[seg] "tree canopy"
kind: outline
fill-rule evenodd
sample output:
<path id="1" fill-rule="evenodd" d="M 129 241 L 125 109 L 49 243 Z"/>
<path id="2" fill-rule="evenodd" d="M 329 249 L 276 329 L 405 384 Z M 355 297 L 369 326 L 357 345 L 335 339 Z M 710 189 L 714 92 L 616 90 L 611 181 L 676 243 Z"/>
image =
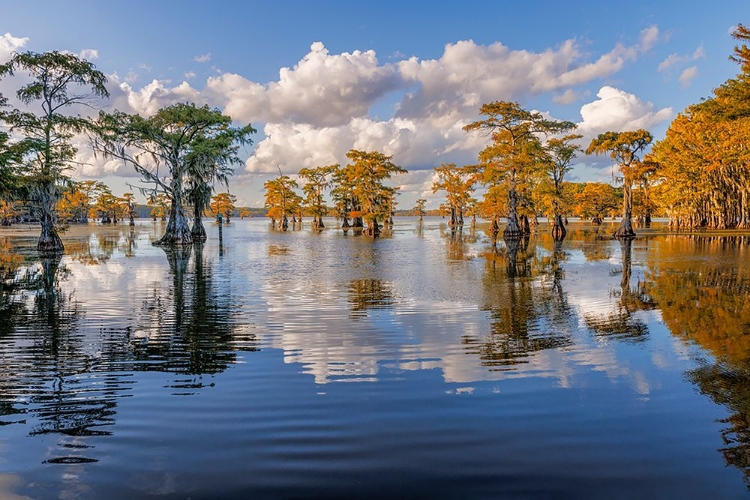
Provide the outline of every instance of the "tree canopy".
<path id="1" fill-rule="evenodd" d="M 657 177 L 662 185 L 656 187 L 656 202 L 669 218 L 671 227 L 750 228 L 750 50 L 745 44 L 736 47 L 731 59 L 739 64 L 741 72 L 715 89 L 712 97 L 689 107 L 677 116 L 668 129 L 665 138 L 657 142 L 649 159 L 659 165 Z M 745 41 L 750 39 L 750 30 L 739 24 L 733 34 L 734 38 Z"/>
<path id="2" fill-rule="evenodd" d="M 572 122 L 547 119 L 540 112 L 524 110 L 517 102 L 496 101 L 482 106 L 478 112 L 486 118 L 468 124 L 463 129 L 468 132 L 479 131 L 490 136 L 491 143 L 479 153 L 479 163 L 477 167 L 477 179 L 486 186 L 487 192 L 483 201 L 483 213 L 492 218 L 493 234 L 497 234 L 498 218 L 507 211 L 508 222 L 503 234 L 505 238 L 519 238 L 524 232 L 519 225 L 518 213 L 520 204 L 531 200 L 530 190 L 543 167 L 545 154 L 542 139 L 548 136 L 566 132 L 576 127 Z M 503 198 L 507 200 L 506 204 L 502 203 Z"/>
<path id="3" fill-rule="evenodd" d="M 249 125 L 241 127 L 231 125 L 232 119 L 218 110 L 207 106 L 199 107 L 191 103 L 180 103 L 160 109 L 151 117 L 145 118 L 120 112 L 100 113 L 93 142 L 96 151 L 108 157 L 120 159 L 132 165 L 141 176 L 141 180 L 147 185 L 142 191 L 149 194 L 164 193 L 169 199 L 171 204 L 168 224 L 164 236 L 154 244 L 161 245 L 179 245 L 192 243 L 193 238 L 187 222 L 184 205 L 189 200 L 201 210 L 206 207 L 210 198 L 209 187 L 213 181 L 228 177 L 234 166 L 243 164 L 238 154 L 240 146 L 251 143 L 250 134 L 257 132 Z"/>
<path id="4" fill-rule="evenodd" d="M 632 212 L 633 202 L 632 187 L 636 174 L 636 170 L 641 162 L 641 157 L 645 149 L 651 144 L 653 137 L 647 130 L 640 129 L 635 131 L 617 132 L 607 132 L 600 134 L 592 140 L 586 151 L 586 154 L 608 154 L 616 163 L 622 175 L 623 189 L 623 208 L 621 224 L 614 236 L 622 238 L 631 238 L 635 236 L 632 224 Z"/>
<path id="5" fill-rule="evenodd" d="M 55 51 L 45 53 L 27 52 L 14 54 L 6 64 L 0 65 L 0 78 L 23 71 L 31 78 L 30 82 L 22 85 L 16 93 L 17 98 L 28 107 L 38 103 L 38 112 L 15 109 L 1 115 L 3 121 L 8 124 L 12 132 L 22 134 L 20 150 L 24 157 L 18 170 L 27 190 L 27 197 L 39 215 L 41 231 L 37 247 L 41 253 L 60 253 L 65 250 L 56 229 L 57 216 L 55 207 L 69 178 L 66 172 L 73 164 L 77 151 L 71 141 L 74 134 L 90 129 L 90 121 L 78 115 L 74 116 L 64 113 L 68 108 L 92 106 L 99 99 L 110 97 L 106 87 L 106 76 L 91 63 L 72 54 Z"/>

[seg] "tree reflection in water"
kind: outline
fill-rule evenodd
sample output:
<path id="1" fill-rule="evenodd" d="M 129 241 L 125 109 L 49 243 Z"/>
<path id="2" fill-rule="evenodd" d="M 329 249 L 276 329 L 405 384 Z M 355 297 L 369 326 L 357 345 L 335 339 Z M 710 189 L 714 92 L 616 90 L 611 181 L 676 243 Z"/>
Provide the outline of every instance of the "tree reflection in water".
<path id="1" fill-rule="evenodd" d="M 83 320 L 83 307 L 75 298 L 75 290 L 62 286 L 70 272 L 59 256 L 27 265 L 23 260 L 4 258 L 2 265 L 2 297 L 0 301 L 0 338 L 5 344 L 0 355 L 0 425 L 29 425 L 29 435 L 57 434 L 63 436 L 57 448 L 51 448 L 46 463 L 73 464 L 97 461 L 89 456 L 95 444 L 88 438 L 112 435 L 119 398 L 131 395 L 134 381 L 127 374 L 133 370 L 165 371 L 194 375 L 218 373 L 236 360 L 236 350 L 256 350 L 255 335 L 238 331 L 232 311 L 229 288 L 217 284 L 209 259 L 204 258 L 202 245 L 166 251 L 170 280 L 168 285 L 156 283 L 153 293 L 154 300 L 146 302 L 135 320 L 123 318 L 123 322 L 131 324 L 115 328 L 104 328 Z M 191 394 L 203 384 L 189 378 L 173 382 L 179 394 Z"/>
<path id="2" fill-rule="evenodd" d="M 505 250 L 499 249 L 494 245 L 491 251 L 485 254 L 486 270 L 483 282 L 484 299 L 482 309 L 489 311 L 491 319 L 490 333 L 484 337 L 464 336 L 461 341 L 466 347 L 467 353 L 478 355 L 484 366 L 489 366 L 493 370 L 509 370 L 515 365 L 528 362 L 527 358 L 540 351 L 572 345 L 573 315 L 562 287 L 563 273 L 560 263 L 566 257 L 559 244 L 550 257 L 539 257 L 535 247 L 529 245 L 529 237 L 506 241 Z"/>
<path id="3" fill-rule="evenodd" d="M 383 309 L 392 307 L 395 302 L 392 286 L 390 282 L 377 279 L 358 279 L 350 281 L 349 287 L 348 300 L 352 312 L 356 316 L 361 314 L 365 314 L 368 309 Z"/>
<path id="4" fill-rule="evenodd" d="M 476 243 L 478 239 L 475 228 L 470 228 L 465 233 L 462 226 L 455 227 L 449 227 L 445 224 L 440 224 L 439 228 L 441 236 L 446 239 L 446 247 L 448 259 L 460 261 L 465 260 L 469 260 L 474 257 L 470 252 L 469 248 L 469 244 Z"/>
<path id="5" fill-rule="evenodd" d="M 239 335 L 232 309 L 232 298 L 228 288 L 220 289 L 214 278 L 210 260 L 205 258 L 203 243 L 190 246 L 163 248 L 167 258 L 172 282 L 169 290 L 165 291 L 157 284 L 153 290 L 151 299 L 144 302 L 140 312 L 133 347 L 134 360 L 143 362 L 136 365 L 140 370 L 152 370 L 155 362 L 161 370 L 192 375 L 211 374 L 220 372 L 236 361 L 236 350 L 256 351 L 255 334 Z M 202 387 L 202 383 L 193 381 L 177 386 L 193 389 Z M 191 254 L 193 255 L 191 273 L 190 268 Z"/>
<path id="6" fill-rule="evenodd" d="M 696 385 L 702 394 L 709 396 L 714 402 L 727 408 L 731 415 L 720 422 L 726 426 L 721 433 L 725 446 L 720 449 L 727 463 L 742 470 L 747 484 L 750 490 L 750 260 L 750 236 L 679 236 L 660 240 L 660 260 L 651 265 L 646 277 L 646 287 L 661 311 L 662 318 L 674 336 L 696 343 L 713 354 L 713 358 L 699 360 L 700 367 L 687 373 L 688 379 Z M 701 261 L 697 266 L 695 259 L 681 258 L 695 251 L 696 246 L 705 255 L 711 255 L 713 259 Z"/>
<path id="7" fill-rule="evenodd" d="M 715 403 L 725 406 L 732 414 L 728 417 L 719 421 L 727 426 L 720 433 L 725 446 L 719 449 L 728 464 L 742 470 L 746 484 L 750 490 L 750 360 L 737 361 L 721 360 L 714 363 L 705 363 L 700 367 L 688 373 L 688 377 L 699 389 L 701 393 L 710 397 Z"/>
<path id="8" fill-rule="evenodd" d="M 134 257 L 137 246 L 135 228 L 127 226 L 113 226 L 91 235 L 87 233 L 82 237 L 66 239 L 66 253 L 75 261 L 87 265 L 99 265 L 111 259 L 115 251 L 120 252 L 129 257 Z"/>
<path id="9" fill-rule="evenodd" d="M 644 288 L 644 283 L 638 282 L 632 287 L 631 283 L 632 265 L 632 248 L 633 240 L 629 238 L 618 239 L 621 251 L 621 278 L 620 289 L 612 292 L 614 297 L 618 299 L 615 310 L 604 314 L 592 313 L 587 313 L 584 317 L 587 327 L 597 336 L 601 338 L 611 338 L 631 342 L 637 342 L 644 341 L 648 334 L 648 325 L 635 314 L 639 311 L 651 310 L 655 308 L 655 304 Z"/>
<path id="10" fill-rule="evenodd" d="M 50 463 L 76 463 L 96 461 L 83 455 L 81 450 L 90 447 L 79 440 L 83 437 L 111 434 L 116 404 L 117 388 L 114 376 L 95 374 L 98 363 L 97 355 L 89 348 L 86 337 L 78 330 L 82 312 L 80 305 L 73 297 L 74 292 L 64 293 L 59 283 L 66 279 L 69 271 L 58 256 L 43 259 L 27 267 L 21 266 L 16 269 L 12 279 L 4 281 L 3 300 L 4 307 L 0 309 L 0 336 L 18 338 L 11 349 L 4 349 L 0 387 L 5 397 L 0 411 L 2 415 L 22 415 L 35 418 L 36 422 L 31 428 L 30 435 L 55 433 L 70 437 L 60 444 L 67 454 L 49 459 Z"/>

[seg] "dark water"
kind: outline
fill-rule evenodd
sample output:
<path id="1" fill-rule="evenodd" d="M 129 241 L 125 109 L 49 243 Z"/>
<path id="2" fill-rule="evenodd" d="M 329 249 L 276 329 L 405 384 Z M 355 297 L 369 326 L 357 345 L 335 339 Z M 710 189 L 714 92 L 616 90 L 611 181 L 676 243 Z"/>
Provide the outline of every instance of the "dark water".
<path id="1" fill-rule="evenodd" d="M 451 236 L 440 219 L 429 219 L 419 228 L 414 219 L 397 219 L 393 233 L 375 241 L 334 230 L 271 233 L 265 220 L 234 221 L 221 229 L 209 223 L 207 244 L 171 253 L 150 245 L 164 227 L 144 220 L 131 234 L 128 227 L 73 227 L 64 237 L 68 252 L 59 260 L 37 261 L 34 250 L 36 232 L 0 233 L 3 284 L 0 306 L 0 499 L 263 498 L 747 498 L 750 455 L 750 238 L 746 236 L 669 235 L 647 230 L 629 246 L 598 237 L 592 228 L 577 227 L 559 249 L 545 233 L 513 247 L 493 249 L 481 229 Z"/>

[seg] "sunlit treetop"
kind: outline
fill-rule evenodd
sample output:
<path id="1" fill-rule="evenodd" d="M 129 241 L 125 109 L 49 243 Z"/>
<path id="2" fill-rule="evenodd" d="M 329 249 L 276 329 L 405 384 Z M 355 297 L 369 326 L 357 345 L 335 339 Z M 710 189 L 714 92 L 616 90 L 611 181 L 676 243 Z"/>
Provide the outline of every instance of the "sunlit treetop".
<path id="1" fill-rule="evenodd" d="M 750 71 L 750 49 L 746 44 L 735 46 L 734 54 L 729 56 L 729 59 L 739 64 L 744 73 Z M 732 34 L 733 39 L 744 41 L 750 41 L 750 29 L 739 23 L 738 25 Z"/>

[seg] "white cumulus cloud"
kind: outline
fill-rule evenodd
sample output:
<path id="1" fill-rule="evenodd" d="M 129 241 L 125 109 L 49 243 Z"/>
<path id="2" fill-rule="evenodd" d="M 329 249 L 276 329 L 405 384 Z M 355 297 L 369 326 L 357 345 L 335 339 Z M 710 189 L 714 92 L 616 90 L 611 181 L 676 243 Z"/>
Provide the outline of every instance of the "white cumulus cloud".
<path id="1" fill-rule="evenodd" d="M 346 163 L 345 153 L 350 149 L 377 150 L 394 157 L 396 163 L 411 169 L 429 169 L 444 162 L 466 163 L 473 160 L 479 147 L 487 139 L 479 134 L 468 134 L 461 129 L 467 121 L 457 122 L 445 129 L 439 121 L 423 120 L 419 121 L 397 118 L 381 121 L 365 118 L 355 118 L 345 125 L 333 127 L 314 127 L 309 124 L 269 123 L 264 128 L 265 137 L 257 144 L 254 152 L 246 162 L 246 170 L 252 173 L 275 172 L 279 167 L 286 173 L 296 173 L 301 167 L 312 167 L 336 163 Z"/>
<path id="2" fill-rule="evenodd" d="M 79 53 L 79 57 L 86 60 L 91 61 L 97 59 L 99 56 L 98 50 L 94 49 L 84 49 Z"/>
<path id="3" fill-rule="evenodd" d="M 578 124 L 577 132 L 584 135 L 583 144 L 600 133 L 611 131 L 618 132 L 641 129 L 648 129 L 669 119 L 673 116 L 673 111 L 670 107 L 659 109 L 651 102 L 644 102 L 635 95 L 610 86 L 603 86 L 597 94 L 598 99 L 582 106 L 580 112 L 582 119 Z"/>
<path id="4" fill-rule="evenodd" d="M 594 61 L 588 61 L 576 40 L 567 40 L 557 47 L 540 52 L 513 50 L 498 42 L 488 46 L 478 45 L 471 40 L 446 45 L 442 57 L 437 60 L 420 60 L 414 57 L 397 64 L 404 79 L 416 86 L 415 90 L 406 95 L 398 112 L 399 116 L 412 118 L 430 116 L 450 117 L 463 114 L 468 110 L 476 110 L 482 103 L 498 100 L 517 100 L 526 95 L 562 90 L 566 100 L 571 97 L 570 88 L 609 76 L 621 70 L 625 63 L 636 59 L 639 53 L 649 49 L 658 36 L 658 30 L 655 26 L 643 31 L 640 44 L 629 47 L 618 44 L 610 51 L 600 56 Z"/>
<path id="5" fill-rule="evenodd" d="M 246 122 L 275 122 L 290 121 L 296 123 L 305 123 L 320 127 L 339 126 L 347 123 L 353 118 L 366 116 L 372 105 L 388 93 L 401 87 L 402 82 L 395 66 L 379 64 L 374 50 L 331 55 L 321 42 L 311 44 L 310 52 L 292 68 L 280 68 L 278 80 L 262 85 L 233 74 L 225 74 L 209 79 L 207 87 L 217 99 L 222 100 L 227 112 L 236 118 Z"/>
<path id="6" fill-rule="evenodd" d="M 6 33 L 0 37 L 0 62 L 5 62 L 10 59 L 13 52 L 17 51 L 26 45 L 29 39 L 27 38 L 20 38 L 12 36 L 10 33 Z"/>
<path id="7" fill-rule="evenodd" d="M 561 105 L 584 101 L 591 90 L 583 86 L 611 76 L 654 46 L 662 36 L 655 25 L 642 30 L 637 43 L 627 46 L 619 43 L 606 52 L 592 55 L 585 50 L 586 44 L 573 38 L 542 51 L 515 50 L 498 42 L 486 46 L 467 40 L 446 44 L 439 59 L 403 58 L 399 53 L 382 63 L 373 50 L 332 53 L 319 41 L 312 44 L 308 53 L 293 66 L 279 69 L 278 78 L 269 82 L 255 82 L 239 74 L 218 71 L 200 86 L 193 71 L 184 72 L 185 81 L 152 80 L 144 85 L 136 85 L 137 75 L 131 71 L 125 78 L 110 74 L 108 86 L 112 97 L 105 108 L 151 116 L 159 109 L 182 101 L 219 107 L 239 123 L 251 123 L 262 131 L 246 162 L 244 179 L 276 173 L 279 167 L 287 174 L 296 174 L 300 168 L 347 162 L 345 154 L 350 149 L 377 150 L 394 157 L 394 162 L 414 172 L 399 181 L 403 190 L 419 197 L 429 197 L 432 167 L 445 163 L 465 164 L 475 162 L 477 153 L 487 142 L 487 136 L 465 133 L 461 127 L 479 118 L 477 111 L 483 103 L 499 100 L 519 100 L 545 94 Z M 671 117 L 671 108 L 661 109 L 615 87 L 603 86 L 594 101 L 581 106 L 580 132 L 588 138 L 605 131 L 648 128 Z M 82 143 L 80 176 L 133 175 L 121 164 L 92 157 Z M 0 39 L 0 58 L 27 43 L 8 34 Z M 373 118 L 374 110 L 390 98 L 397 106 L 392 117 Z M 209 62 L 211 53 L 196 56 L 196 62 Z M 702 58 L 702 46 L 693 55 L 684 57 Z M 93 51 L 87 54 L 92 58 L 98 55 Z"/>
<path id="8" fill-rule="evenodd" d="M 139 90 L 134 90 L 128 82 L 120 82 L 117 75 L 110 75 L 108 87 L 110 94 L 109 107 L 125 112 L 136 113 L 146 116 L 150 116 L 156 113 L 160 108 L 182 102 L 191 102 L 199 105 L 208 104 L 208 100 L 197 90 L 185 82 L 171 88 L 163 82 L 158 80 L 153 80 Z"/>

